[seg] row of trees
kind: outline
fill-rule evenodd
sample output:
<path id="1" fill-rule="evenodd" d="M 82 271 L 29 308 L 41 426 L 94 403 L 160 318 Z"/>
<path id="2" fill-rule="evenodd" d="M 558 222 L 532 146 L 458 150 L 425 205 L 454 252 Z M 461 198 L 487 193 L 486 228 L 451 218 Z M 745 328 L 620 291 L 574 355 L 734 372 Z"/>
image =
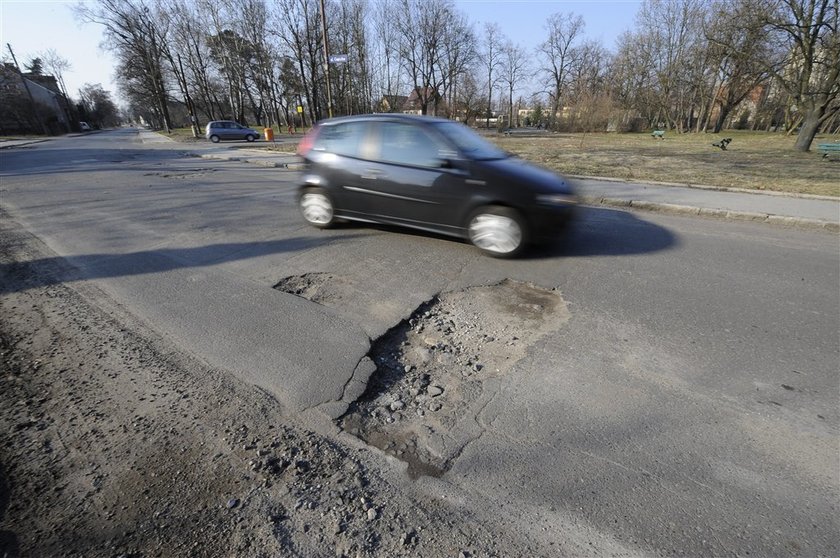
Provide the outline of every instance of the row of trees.
<path id="1" fill-rule="evenodd" d="M 25 133 L 40 133 L 59 134 L 79 130 L 79 122 L 84 121 L 95 127 L 109 127 L 117 125 L 121 119 L 116 105 L 110 93 L 99 84 L 86 84 L 81 87 L 75 99 L 69 94 L 63 76 L 71 67 L 70 62 L 53 50 L 48 50 L 31 58 L 20 67 L 14 55 L 0 61 L 0 91 L 3 101 L 0 105 L 0 132 L 8 134 Z M 14 54 L 9 46 L 9 54 Z"/>
<path id="2" fill-rule="evenodd" d="M 490 125 L 491 115 L 511 126 L 521 122 L 518 109 L 531 109 L 529 119 L 556 129 L 596 130 L 664 127 L 681 131 L 718 131 L 734 120 L 745 125 L 800 131 L 795 147 L 806 151 L 818 131 L 840 129 L 840 11 L 837 0 L 645 0 L 638 13 L 635 29 L 619 38 L 614 53 L 586 37 L 584 20 L 573 14 L 558 13 L 545 21 L 543 39 L 533 52 L 509 41 L 500 26 L 492 23 L 477 30 L 451 0 L 100 0 L 78 6 L 79 18 L 104 25 L 108 44 L 117 57 L 119 84 L 134 113 L 168 130 L 173 124 L 173 111 L 185 113 L 197 132 L 200 121 L 227 117 L 257 125 L 307 123 L 333 115 L 382 111 L 381 99 L 412 95 L 419 111 Z M 345 61 L 328 64 L 330 56 L 346 55 Z"/>

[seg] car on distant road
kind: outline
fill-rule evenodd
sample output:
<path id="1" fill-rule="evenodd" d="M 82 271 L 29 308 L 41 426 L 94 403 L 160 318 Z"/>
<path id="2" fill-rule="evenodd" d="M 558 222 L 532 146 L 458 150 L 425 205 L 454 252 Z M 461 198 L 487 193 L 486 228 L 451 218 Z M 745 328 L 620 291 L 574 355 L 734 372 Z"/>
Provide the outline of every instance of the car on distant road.
<path id="1" fill-rule="evenodd" d="M 80 131 L 85 132 L 91 131 L 92 129 L 90 125 L 86 122 L 82 121 L 79 124 Z"/>
<path id="2" fill-rule="evenodd" d="M 217 144 L 220 140 L 245 140 L 252 142 L 259 138 L 260 134 L 253 129 L 242 125 L 234 121 L 212 121 L 207 124 L 205 128 L 205 138 Z"/>
<path id="3" fill-rule="evenodd" d="M 318 123 L 301 141 L 297 152 L 305 162 L 298 194 L 299 205 L 305 220 L 315 227 L 326 228 L 341 220 L 397 225 L 466 239 L 486 254 L 497 257 L 511 257 L 520 253 L 528 244 L 556 237 L 572 219 L 578 200 L 571 186 L 561 176 L 511 155 L 481 137 L 465 125 L 445 119 L 411 115 L 380 114 L 337 118 Z"/>

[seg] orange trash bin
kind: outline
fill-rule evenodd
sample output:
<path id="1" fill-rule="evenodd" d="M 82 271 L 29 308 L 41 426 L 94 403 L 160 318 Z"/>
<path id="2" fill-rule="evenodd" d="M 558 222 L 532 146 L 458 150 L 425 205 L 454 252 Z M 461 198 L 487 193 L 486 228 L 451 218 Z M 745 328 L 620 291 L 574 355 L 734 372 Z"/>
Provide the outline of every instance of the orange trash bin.
<path id="1" fill-rule="evenodd" d="M 264 133 L 265 141 L 274 141 L 274 132 L 272 128 L 264 128 Z"/>

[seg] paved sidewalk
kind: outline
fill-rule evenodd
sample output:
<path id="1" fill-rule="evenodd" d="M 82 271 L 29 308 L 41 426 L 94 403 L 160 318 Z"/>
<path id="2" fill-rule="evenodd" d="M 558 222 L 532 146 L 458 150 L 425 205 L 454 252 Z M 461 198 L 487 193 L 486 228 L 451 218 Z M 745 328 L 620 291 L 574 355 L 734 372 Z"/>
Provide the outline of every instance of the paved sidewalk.
<path id="1" fill-rule="evenodd" d="M 787 226 L 822 229 L 840 232 L 840 198 L 693 186 L 642 183 L 587 177 L 571 177 L 570 180 L 575 186 L 584 204 L 604 205 L 667 213 L 694 215 L 757 222 Z M 258 147 L 196 146 L 192 153 L 198 157 L 241 161 L 261 166 L 294 169 L 302 168 L 300 158 L 291 153 L 281 153 Z"/>

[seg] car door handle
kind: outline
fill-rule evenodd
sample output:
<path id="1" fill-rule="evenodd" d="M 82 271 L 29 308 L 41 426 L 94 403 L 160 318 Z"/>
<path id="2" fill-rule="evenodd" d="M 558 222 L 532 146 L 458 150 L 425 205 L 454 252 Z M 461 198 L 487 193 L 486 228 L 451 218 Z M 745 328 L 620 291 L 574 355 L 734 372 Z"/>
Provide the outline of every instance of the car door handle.
<path id="1" fill-rule="evenodd" d="M 362 179 L 376 180 L 378 176 L 382 174 L 382 171 L 377 169 L 366 169 L 361 176 Z"/>

